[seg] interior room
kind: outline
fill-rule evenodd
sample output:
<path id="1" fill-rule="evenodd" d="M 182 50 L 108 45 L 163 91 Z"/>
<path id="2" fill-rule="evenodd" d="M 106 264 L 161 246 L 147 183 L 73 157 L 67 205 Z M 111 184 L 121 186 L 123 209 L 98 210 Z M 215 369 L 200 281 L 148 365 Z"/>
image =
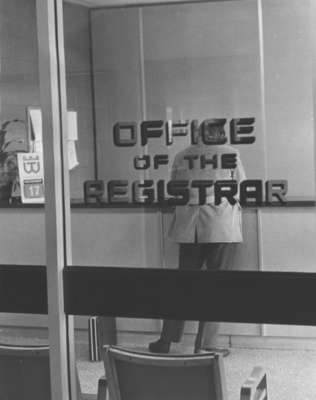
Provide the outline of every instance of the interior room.
<path id="1" fill-rule="evenodd" d="M 49 157 L 58 153 L 47 138 L 49 91 L 45 101 L 45 54 L 41 34 L 45 26 L 45 14 L 39 0 L 0 0 L 0 150 L 0 224 L 0 265 L 30 268 L 46 266 L 55 249 L 60 261 L 67 252 L 65 266 L 100 268 L 162 269 L 176 271 L 179 266 L 179 243 L 171 240 L 170 235 L 180 195 L 173 192 L 169 185 L 177 156 L 194 143 L 196 130 L 220 118 L 226 140 L 235 148 L 242 163 L 247 184 L 235 190 L 244 193 L 240 211 L 242 239 L 227 270 L 235 272 L 298 273 L 313 275 L 316 271 L 315 167 L 314 86 L 316 22 L 312 0 L 146 1 L 74 0 L 55 1 L 58 12 L 54 18 L 59 22 L 58 62 L 62 65 L 56 73 L 49 72 L 51 81 L 58 82 L 64 119 L 63 162 Z M 311 323 L 271 323 L 268 314 L 265 319 L 220 319 L 216 348 L 229 350 L 230 355 L 223 357 L 228 400 L 239 397 L 241 387 L 254 367 L 261 366 L 266 373 L 269 399 L 313 399 L 316 394 L 316 327 Z M 147 354 L 149 343 L 159 338 L 164 320 L 154 315 L 145 318 L 99 313 L 90 314 L 84 311 L 74 316 L 72 369 L 77 371 L 82 400 L 97 399 L 99 379 L 106 373 L 102 356 L 103 345 L 113 345 Z M 63 312 L 50 308 L 50 299 L 58 298 L 58 290 L 48 272 L 48 313 L 0 311 L 0 344 L 14 346 L 55 346 L 51 315 Z M 50 190 L 55 190 L 54 182 L 48 177 L 53 168 L 64 170 L 60 192 L 69 202 L 69 226 L 61 224 L 47 205 Z M 186 320 L 182 342 L 171 344 L 170 355 L 194 354 L 194 342 L 199 325 L 197 317 Z M 65 249 L 48 238 L 48 226 L 50 232 L 64 230 L 68 243 Z M 28 176 L 26 162 L 40 167 Z M 213 164 L 215 159 L 196 158 L 194 162 Z M 182 178 L 183 197 L 189 192 L 188 182 Z M 58 216 L 61 211 L 56 201 L 54 208 Z M 53 118 L 58 109 L 51 106 Z M 195 297 L 195 292 L 191 291 L 184 295 Z M 232 294 L 228 301 L 233 305 L 235 300 Z M 256 299 L 249 299 L 255 308 Z"/>

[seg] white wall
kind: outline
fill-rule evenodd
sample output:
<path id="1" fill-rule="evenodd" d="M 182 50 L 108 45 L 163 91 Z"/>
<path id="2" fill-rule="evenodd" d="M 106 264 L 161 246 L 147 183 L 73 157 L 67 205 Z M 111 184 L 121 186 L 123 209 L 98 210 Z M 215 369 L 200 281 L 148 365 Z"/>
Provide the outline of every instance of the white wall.
<path id="1" fill-rule="evenodd" d="M 138 179 L 139 175 L 133 168 L 132 160 L 135 155 L 143 153 L 140 146 L 119 148 L 113 144 L 113 125 L 119 121 L 138 121 L 142 119 L 142 94 L 141 89 L 139 36 L 138 13 L 137 9 L 122 10 L 92 11 L 91 15 L 94 74 L 95 105 L 97 136 L 97 151 L 99 179 L 127 179 L 131 180 Z"/>
<path id="2" fill-rule="evenodd" d="M 135 121 L 159 119 L 166 120 L 168 107 L 174 120 L 185 119 L 227 118 L 226 131 L 229 136 L 229 120 L 238 117 L 255 117 L 256 142 L 250 146 L 239 146 L 249 178 L 263 179 L 263 152 L 261 125 L 259 50 L 258 21 L 255 1 L 247 1 L 239 2 L 207 3 L 149 7 L 141 9 L 92 10 L 92 31 L 97 121 L 98 163 L 101 179 L 120 179 L 126 177 L 131 179 L 137 175 L 132 166 L 132 156 L 143 153 L 141 148 L 118 148 L 113 145 L 112 128 L 117 121 Z M 176 140 L 176 144 L 166 147 L 164 138 L 149 141 L 148 154 L 169 154 L 170 161 L 169 166 L 162 167 L 157 171 L 150 169 L 148 177 L 168 179 L 170 166 L 175 154 L 188 144 L 189 138 Z"/>
<path id="3" fill-rule="evenodd" d="M 77 155 L 79 164 L 76 168 L 70 171 L 70 192 L 72 198 L 83 199 L 83 183 L 85 180 L 94 179 L 94 162 L 95 164 L 93 121 L 94 115 L 92 95 L 91 57 L 90 28 L 90 17 L 89 10 L 85 7 L 74 5 L 66 4 L 64 6 L 64 29 L 65 43 L 66 77 L 68 109 L 77 111 L 78 119 L 78 140 L 76 144 Z"/>
<path id="4" fill-rule="evenodd" d="M 95 71 L 100 178 L 107 179 L 136 176 L 132 166 L 132 156 L 141 153 L 141 148 L 119 149 L 113 146 L 112 125 L 119 120 L 166 119 L 169 114 L 174 120 L 213 117 L 227 118 L 251 116 L 256 117 L 255 128 L 256 142 L 251 145 L 239 146 L 248 178 L 259 179 L 287 179 L 289 184 L 288 198 L 313 198 L 315 193 L 314 176 L 314 140 L 311 62 L 311 34 L 309 22 L 310 4 L 308 0 L 270 0 L 262 2 L 263 42 L 260 42 L 257 2 L 245 0 L 192 4 L 180 4 L 146 7 L 140 9 L 96 10 L 92 11 L 93 41 Z M 148 148 L 149 154 L 168 153 L 171 161 L 177 151 L 187 145 L 189 139 L 177 139 L 177 145 L 166 147 L 163 140 L 150 140 Z M 157 171 L 150 170 L 149 177 L 168 179 L 169 169 L 166 165 Z M 260 48 L 262 44 L 263 67 L 260 69 Z"/>
<path id="5" fill-rule="evenodd" d="M 166 109 L 171 107 L 173 120 L 186 119 L 227 118 L 226 133 L 229 138 L 229 122 L 232 118 L 245 117 L 256 117 L 255 128 L 256 142 L 251 145 L 236 146 L 240 150 L 243 162 L 249 178 L 263 179 L 263 164 L 260 95 L 259 42 L 256 2 L 246 0 L 241 2 L 225 2 L 149 7 L 143 9 L 143 21 L 145 84 L 148 119 L 167 119 Z M 149 153 L 165 153 L 168 149 L 171 161 L 177 152 L 190 141 L 177 139 L 174 145 L 167 148 L 152 141 L 149 146 Z M 168 171 L 162 169 L 152 176 L 168 178 Z"/>

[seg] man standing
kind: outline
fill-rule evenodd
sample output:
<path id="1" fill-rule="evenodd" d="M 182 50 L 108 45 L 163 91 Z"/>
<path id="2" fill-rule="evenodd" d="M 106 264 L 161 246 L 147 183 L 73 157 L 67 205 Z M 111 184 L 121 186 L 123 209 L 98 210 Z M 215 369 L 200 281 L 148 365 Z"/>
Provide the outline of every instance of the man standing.
<path id="1" fill-rule="evenodd" d="M 179 244 L 179 269 L 200 269 L 205 265 L 208 270 L 228 270 L 232 267 L 238 244 L 242 241 L 241 208 L 238 202 L 238 192 L 233 201 L 228 201 L 227 197 L 222 198 L 220 204 L 215 205 L 214 185 L 206 189 L 206 200 L 204 204 L 200 204 L 199 192 L 197 188 L 190 188 L 190 199 L 187 205 L 177 206 L 174 215 L 169 232 L 169 238 Z M 241 181 L 245 179 L 245 175 L 238 151 L 229 145 L 219 143 L 225 143 L 225 133 L 222 125 L 215 122 L 204 126 L 199 135 L 198 143 L 190 146 L 176 155 L 172 168 L 171 180 L 210 180 L 214 182 L 225 180 L 235 180 L 238 186 Z M 161 334 L 158 340 L 149 344 L 149 351 L 156 353 L 168 353 L 172 342 L 180 342 L 183 332 L 185 321 L 173 320 L 164 320 Z M 194 347 L 195 353 L 204 350 L 222 352 L 224 356 L 230 353 L 227 349 L 218 349 L 216 342 L 219 324 L 215 322 L 206 322 L 200 321 Z M 226 156 L 235 161 L 232 168 L 228 168 L 220 163 Z"/>

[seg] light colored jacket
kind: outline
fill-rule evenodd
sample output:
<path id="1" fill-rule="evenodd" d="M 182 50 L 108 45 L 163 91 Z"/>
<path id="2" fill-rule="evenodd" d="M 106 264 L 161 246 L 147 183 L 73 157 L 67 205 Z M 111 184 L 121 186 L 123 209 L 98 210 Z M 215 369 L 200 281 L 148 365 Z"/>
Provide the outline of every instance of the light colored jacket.
<path id="1" fill-rule="evenodd" d="M 238 202 L 234 205 L 231 205 L 226 198 L 223 198 L 220 205 L 214 206 L 214 185 L 207 189 L 207 202 L 203 205 L 199 205 L 198 188 L 190 188 L 190 197 L 189 204 L 182 206 L 177 206 L 173 218 L 169 231 L 168 236 L 170 240 L 180 243 L 191 243 L 196 241 L 200 243 L 225 242 L 242 242 L 242 221 L 241 208 Z M 171 177 L 172 180 L 210 180 L 214 181 L 235 179 L 238 183 L 246 179 L 244 169 L 241 162 L 238 150 L 229 145 L 211 145 L 197 144 L 189 147 L 176 155 L 172 168 Z M 235 152 L 237 159 L 236 168 L 232 170 L 221 168 L 221 158 L 222 154 L 230 154 Z M 203 154 L 206 159 L 212 159 L 216 154 L 218 164 L 216 168 L 209 164 L 202 168 L 200 166 L 200 158 Z M 190 155 L 199 157 L 194 162 L 194 168 L 190 169 L 188 162 L 184 157 Z"/>

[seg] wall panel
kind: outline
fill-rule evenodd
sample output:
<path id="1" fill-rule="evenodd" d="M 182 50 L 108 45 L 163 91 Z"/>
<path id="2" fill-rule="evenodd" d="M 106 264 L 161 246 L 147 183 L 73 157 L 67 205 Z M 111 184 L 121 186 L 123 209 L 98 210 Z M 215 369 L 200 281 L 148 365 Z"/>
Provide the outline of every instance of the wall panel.
<path id="1" fill-rule="evenodd" d="M 311 2 L 307 0 L 262 0 L 263 14 L 265 85 L 266 121 L 267 135 L 267 170 L 269 179 L 287 179 L 289 183 L 289 195 L 298 198 L 310 197 L 314 198 L 315 194 L 314 141 L 314 127 L 311 54 L 312 48 L 310 23 Z"/>
<path id="2" fill-rule="evenodd" d="M 132 161 L 134 156 L 142 153 L 140 146 L 130 147 L 116 147 L 113 142 L 113 127 L 115 123 L 120 122 L 138 121 L 142 119 L 141 92 L 139 28 L 138 11 L 133 9 L 125 10 L 93 10 L 91 14 L 94 75 L 95 105 L 97 137 L 97 152 L 99 179 L 109 180 L 114 179 L 137 179 L 140 175 L 133 167 Z"/>

